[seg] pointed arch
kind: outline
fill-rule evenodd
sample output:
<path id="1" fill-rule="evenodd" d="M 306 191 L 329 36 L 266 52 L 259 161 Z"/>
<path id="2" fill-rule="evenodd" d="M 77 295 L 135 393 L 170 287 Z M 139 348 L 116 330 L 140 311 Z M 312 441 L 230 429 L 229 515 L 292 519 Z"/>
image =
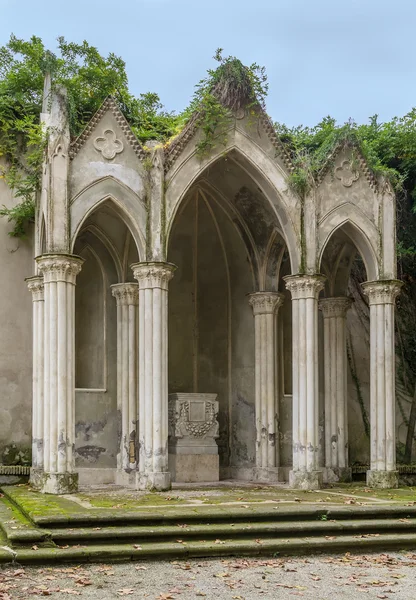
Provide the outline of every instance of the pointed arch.
<path id="1" fill-rule="evenodd" d="M 278 163 L 267 153 L 244 131 L 237 128 L 234 132 L 230 132 L 229 138 L 226 148 L 215 148 L 213 154 L 208 158 L 201 160 L 197 155 L 195 145 L 189 152 L 183 152 L 167 174 L 168 184 L 166 194 L 166 205 L 167 239 L 169 236 L 173 221 L 179 207 L 187 193 L 199 177 L 218 161 L 228 155 L 232 155 L 233 160 L 238 163 L 239 167 L 249 175 L 268 201 L 277 219 L 282 236 L 287 246 L 293 273 L 299 271 L 300 257 L 300 228 L 299 209 L 300 201 L 288 188 L 286 181 L 286 174 Z"/>
<path id="2" fill-rule="evenodd" d="M 115 211 L 128 228 L 132 236 L 135 241 L 140 260 L 143 260 L 145 255 L 145 231 L 147 215 L 145 206 L 137 194 L 118 180 L 111 176 L 107 176 L 93 183 L 85 188 L 73 198 L 70 204 L 70 220 L 71 242 L 71 249 L 72 251 L 77 237 L 86 219 L 101 205 L 106 202 L 110 201 Z"/>
<path id="3" fill-rule="evenodd" d="M 377 250 L 378 244 L 378 232 L 376 227 L 360 209 L 354 204 L 348 202 L 336 207 L 325 216 L 319 223 L 319 247 L 318 272 L 320 269 L 323 255 L 326 247 L 330 239 L 337 230 L 342 229 L 352 241 L 355 245 L 365 264 L 368 280 L 377 280 L 379 277 L 379 263 L 377 258 L 378 254 Z"/>

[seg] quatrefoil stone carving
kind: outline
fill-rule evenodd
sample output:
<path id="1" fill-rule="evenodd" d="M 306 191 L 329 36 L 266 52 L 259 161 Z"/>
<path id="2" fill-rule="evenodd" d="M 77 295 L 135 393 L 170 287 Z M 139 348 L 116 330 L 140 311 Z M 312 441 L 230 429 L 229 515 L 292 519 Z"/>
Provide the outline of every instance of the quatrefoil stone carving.
<path id="1" fill-rule="evenodd" d="M 335 170 L 335 177 L 340 180 L 342 184 L 346 187 L 351 187 L 354 182 L 358 180 L 359 176 L 358 170 L 353 170 L 352 166 L 350 161 L 344 160 Z"/>
<path id="2" fill-rule="evenodd" d="M 102 153 L 103 157 L 108 160 L 114 159 L 115 156 L 123 151 L 124 147 L 123 142 L 118 139 L 114 131 L 110 129 L 104 131 L 103 135 L 96 138 L 94 142 L 94 146 L 98 151 Z"/>

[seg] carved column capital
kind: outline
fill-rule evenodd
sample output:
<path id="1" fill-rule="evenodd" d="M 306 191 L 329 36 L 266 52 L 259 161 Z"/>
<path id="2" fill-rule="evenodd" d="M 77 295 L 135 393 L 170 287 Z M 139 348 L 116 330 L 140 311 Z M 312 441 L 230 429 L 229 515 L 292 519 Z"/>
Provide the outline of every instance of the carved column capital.
<path id="1" fill-rule="evenodd" d="M 324 318 L 341 317 L 345 317 L 347 312 L 351 306 L 353 301 L 352 298 L 346 297 L 332 297 L 330 298 L 324 298 L 319 301 L 319 308 L 322 312 Z"/>
<path id="2" fill-rule="evenodd" d="M 317 300 L 320 292 L 324 287 L 326 277 L 320 274 L 314 275 L 294 275 L 283 277 L 286 287 L 291 293 L 293 300 L 311 298 Z"/>
<path id="3" fill-rule="evenodd" d="M 134 305 L 138 306 L 139 300 L 139 284 L 135 283 L 121 283 L 119 284 L 115 284 L 111 286 L 112 295 L 116 298 L 117 306 Z"/>
<path id="4" fill-rule="evenodd" d="M 387 280 L 383 281 L 371 281 L 361 284 L 364 293 L 368 296 L 370 305 L 389 304 L 394 304 L 396 298 L 400 292 L 401 287 L 403 286 L 403 282 L 396 280 Z"/>
<path id="5" fill-rule="evenodd" d="M 164 290 L 168 290 L 168 282 L 172 279 L 176 266 L 170 263 L 160 262 L 139 262 L 131 265 L 135 279 L 138 281 L 139 289 L 147 289 L 160 288 Z"/>
<path id="6" fill-rule="evenodd" d="M 32 293 L 32 298 L 33 302 L 44 301 L 44 282 L 42 276 L 35 276 L 24 279 L 26 280 L 29 291 Z"/>
<path id="7" fill-rule="evenodd" d="M 249 303 L 252 307 L 254 316 L 262 314 L 274 314 L 283 303 L 284 299 L 284 295 L 280 293 L 274 292 L 265 292 L 255 292 L 248 295 Z"/>
<path id="8" fill-rule="evenodd" d="M 60 254 L 44 254 L 46 255 L 39 256 L 35 259 L 38 265 L 40 271 L 43 275 L 44 279 L 44 283 L 56 282 L 61 281 L 66 283 L 75 284 L 76 278 L 80 271 L 84 260 L 80 257 L 74 255 Z"/>

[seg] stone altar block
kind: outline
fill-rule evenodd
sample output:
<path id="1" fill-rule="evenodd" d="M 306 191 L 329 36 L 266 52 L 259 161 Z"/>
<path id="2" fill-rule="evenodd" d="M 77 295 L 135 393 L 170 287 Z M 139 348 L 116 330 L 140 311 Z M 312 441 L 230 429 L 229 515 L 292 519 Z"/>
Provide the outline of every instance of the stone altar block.
<path id="1" fill-rule="evenodd" d="M 219 464 L 218 447 L 215 440 L 218 436 L 219 426 L 217 419 L 219 404 L 217 400 L 217 394 L 201 393 L 175 393 L 169 395 L 169 469 L 173 481 L 180 482 L 210 482 L 219 480 Z"/>

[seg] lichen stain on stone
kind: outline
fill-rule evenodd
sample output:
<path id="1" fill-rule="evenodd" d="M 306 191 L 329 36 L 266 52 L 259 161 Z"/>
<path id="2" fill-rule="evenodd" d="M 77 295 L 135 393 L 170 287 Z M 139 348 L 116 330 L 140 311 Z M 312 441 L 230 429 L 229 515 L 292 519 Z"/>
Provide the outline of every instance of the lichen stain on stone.
<path id="1" fill-rule="evenodd" d="M 89 462 L 97 462 L 101 455 L 106 452 L 106 449 L 103 447 L 91 445 L 87 445 L 76 448 L 76 454 Z"/>
<path id="2" fill-rule="evenodd" d="M 89 441 L 92 439 L 93 435 L 102 432 L 108 424 L 108 420 L 106 418 L 101 421 L 90 422 L 80 421 L 77 422 L 75 428 L 76 437 L 83 436 L 85 441 Z"/>

